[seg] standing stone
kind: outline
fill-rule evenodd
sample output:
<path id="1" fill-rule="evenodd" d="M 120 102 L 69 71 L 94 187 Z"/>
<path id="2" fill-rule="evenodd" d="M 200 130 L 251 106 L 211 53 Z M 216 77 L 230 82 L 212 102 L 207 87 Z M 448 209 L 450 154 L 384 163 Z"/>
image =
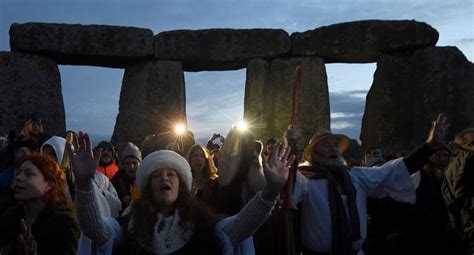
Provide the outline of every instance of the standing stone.
<path id="1" fill-rule="evenodd" d="M 56 62 L 48 58 L 31 54 L 27 54 L 10 52 L 0 52 L 0 89 L 1 93 L 0 108 L 0 134 L 13 130 L 20 131 L 33 112 L 42 119 L 43 128 L 45 133 L 53 135 L 64 135 L 65 131 L 65 113 L 61 88 L 60 75 Z"/>
<path id="2" fill-rule="evenodd" d="M 224 70 L 232 70 L 244 68 L 249 60 L 255 58 L 274 58 L 280 56 L 289 54 L 291 50 L 291 44 L 289 36 L 287 32 L 281 29 L 205 29 L 201 30 L 179 30 L 162 32 L 155 36 L 155 57 L 158 59 L 178 60 L 182 62 L 185 71 Z"/>
<path id="3" fill-rule="evenodd" d="M 412 51 L 417 49 L 435 45 L 439 36 L 438 32 L 428 24 L 411 20 L 399 20 L 395 21 L 383 20 L 366 20 L 362 21 L 349 22 L 325 26 L 301 33 L 295 33 L 291 35 L 292 43 L 292 53 L 296 56 L 320 56 L 324 58 L 327 63 L 339 62 L 346 63 L 368 63 L 375 62 L 385 53 L 405 51 Z"/>
<path id="4" fill-rule="evenodd" d="M 54 59 L 60 64 L 83 65 L 87 65 L 111 67 L 118 67 L 122 68 L 129 64 L 143 61 L 147 59 L 152 59 L 154 54 L 153 43 L 153 32 L 149 29 L 130 27 L 99 25 L 59 24 L 49 23 L 29 23 L 21 24 L 13 23 L 10 28 L 10 46 L 12 51 L 16 51 L 36 53 L 49 56 Z"/>
<path id="5" fill-rule="evenodd" d="M 270 62 L 260 59 L 254 59 L 249 62 L 247 70 L 246 91 L 244 105 L 244 118 L 251 123 L 255 127 L 253 131 L 258 139 L 265 140 L 272 138 L 281 139 L 284 132 L 290 123 L 292 107 L 292 88 L 295 77 L 295 70 L 298 65 L 301 65 L 302 75 L 302 79 L 300 95 L 300 107 L 299 124 L 302 131 L 302 137 L 300 140 L 299 148 L 304 148 L 318 127 L 329 129 L 330 123 L 328 88 L 324 62 L 321 58 L 309 57 L 301 58 L 276 59 Z"/>
<path id="6" fill-rule="evenodd" d="M 127 142 L 131 142 L 140 145 L 146 136 L 154 134 L 161 136 L 168 142 L 174 134 L 173 129 L 176 123 L 182 123 L 186 124 L 185 107 L 185 95 L 184 74 L 180 63 L 173 61 L 149 61 L 130 66 L 126 68 L 122 85 L 119 104 L 119 112 L 112 138 L 112 142 L 118 147 L 120 151 Z"/>
<path id="7" fill-rule="evenodd" d="M 455 133 L 465 128 L 474 126 L 474 76 L 474 65 L 455 47 L 432 47 L 415 52 L 411 57 L 401 57 L 385 56 L 379 61 L 374 77 L 374 82 L 367 96 L 366 105 L 362 125 L 361 141 L 364 148 L 379 147 L 387 151 L 409 152 L 424 142 L 427 138 L 428 132 L 431 126 L 431 121 L 435 120 L 437 114 L 442 112 L 446 114 L 451 124 L 448 130 L 446 141 L 453 139 Z"/>

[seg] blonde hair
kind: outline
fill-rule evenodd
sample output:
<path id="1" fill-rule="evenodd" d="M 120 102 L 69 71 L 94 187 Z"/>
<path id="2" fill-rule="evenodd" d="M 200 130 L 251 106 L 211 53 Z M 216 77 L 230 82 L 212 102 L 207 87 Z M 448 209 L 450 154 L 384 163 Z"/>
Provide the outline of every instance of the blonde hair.
<path id="1" fill-rule="evenodd" d="M 455 136 L 455 140 L 454 141 L 459 144 L 464 145 L 468 142 L 466 141 L 465 140 L 465 135 L 469 133 L 474 133 L 474 128 L 467 128 L 461 131 Z"/>
<path id="2" fill-rule="evenodd" d="M 36 120 L 29 119 L 25 124 L 23 128 L 20 132 L 20 136 L 26 138 L 24 139 L 28 139 L 30 136 L 31 131 L 33 127 L 33 123 L 35 122 L 39 122 Z M 43 133 L 43 127 L 40 121 L 41 130 L 40 128 L 40 133 Z"/>

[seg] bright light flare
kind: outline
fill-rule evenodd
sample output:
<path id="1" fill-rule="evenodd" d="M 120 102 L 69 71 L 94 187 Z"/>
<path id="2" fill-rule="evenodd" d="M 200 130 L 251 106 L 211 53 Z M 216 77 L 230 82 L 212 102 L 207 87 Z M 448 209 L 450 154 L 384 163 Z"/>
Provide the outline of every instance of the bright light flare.
<path id="1" fill-rule="evenodd" d="M 186 132 L 186 128 L 185 125 L 181 124 L 177 124 L 175 127 L 175 133 L 180 136 L 182 135 Z"/>
<path id="2" fill-rule="evenodd" d="M 247 131 L 249 127 L 247 123 L 243 121 L 239 121 L 241 122 L 237 122 L 235 125 L 236 129 L 241 132 Z"/>

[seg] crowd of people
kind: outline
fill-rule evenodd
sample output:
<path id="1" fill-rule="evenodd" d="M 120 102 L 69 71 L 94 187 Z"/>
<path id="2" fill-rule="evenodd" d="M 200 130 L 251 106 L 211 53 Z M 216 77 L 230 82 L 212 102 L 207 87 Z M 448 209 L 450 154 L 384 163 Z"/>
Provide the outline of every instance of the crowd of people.
<path id="1" fill-rule="evenodd" d="M 10 131 L 0 151 L 0 254 L 263 254 L 345 255 L 364 254 L 474 254 L 474 128 L 465 127 L 450 144 L 445 139 L 448 122 L 445 114 L 439 114 L 426 137 L 426 142 L 407 155 L 399 158 L 395 153 L 384 153 L 384 148 L 373 148 L 367 151 L 363 162 L 348 164 L 342 155 L 349 145 L 349 138 L 323 129 L 317 130 L 305 148 L 296 147 L 302 134 L 297 125 L 291 125 L 281 138 L 273 138 L 263 143 L 255 138 L 250 130 L 240 131 L 233 127 L 228 135 L 213 134 L 206 145 L 196 144 L 190 135 L 183 143 L 181 138 L 172 142 L 150 143 L 150 136 L 139 146 L 129 141 L 123 148 L 116 148 L 110 141 L 101 141 L 95 147 L 87 133 L 68 131 L 63 137 L 47 135 L 40 118 L 32 116 L 20 132 Z"/>

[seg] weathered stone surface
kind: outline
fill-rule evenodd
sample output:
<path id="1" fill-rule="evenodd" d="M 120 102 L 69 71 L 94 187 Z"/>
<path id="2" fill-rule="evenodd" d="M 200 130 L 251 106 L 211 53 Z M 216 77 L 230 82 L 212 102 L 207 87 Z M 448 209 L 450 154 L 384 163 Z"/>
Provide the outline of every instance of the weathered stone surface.
<path id="1" fill-rule="evenodd" d="M 438 39 L 439 35 L 437 31 L 429 25 L 425 23 L 412 20 L 401 20 L 397 21 L 383 20 L 365 20 L 331 25 L 318 28 L 301 33 L 294 33 L 291 35 L 292 43 L 292 54 L 298 56 L 319 56 L 323 57 L 327 63 L 339 62 L 346 63 L 366 63 L 375 62 L 385 53 L 408 51 L 429 46 L 434 46 Z"/>
<path id="2" fill-rule="evenodd" d="M 44 132 L 53 135 L 64 135 L 65 129 L 65 115 L 59 71 L 56 62 L 48 58 L 31 54 L 27 54 L 10 52 L 0 52 L 0 89 L 1 93 L 0 108 L 0 133 L 4 133 L 10 130 L 15 130 L 20 131 L 32 112 L 42 119 Z"/>
<path id="3" fill-rule="evenodd" d="M 452 139 L 455 133 L 465 128 L 474 126 L 474 67 L 456 47 L 432 47 L 415 52 L 411 57 L 401 57 L 385 56 L 379 61 L 374 77 L 374 82 L 367 96 L 366 106 L 362 124 L 361 140 L 363 148 L 379 147 L 387 151 L 393 151 L 408 152 L 415 148 L 426 140 L 431 123 L 441 111 L 447 115 L 451 124 L 447 134 L 447 140 Z"/>
<path id="4" fill-rule="evenodd" d="M 207 29 L 203 30 L 179 30 L 163 32 L 155 36 L 155 57 L 158 59 L 165 59 L 178 60 L 182 62 L 185 71 L 222 70 L 231 70 L 244 68 L 249 60 L 253 58 L 272 58 L 288 54 L 291 50 L 291 44 L 289 36 L 286 31 L 279 29 Z"/>
<path id="5" fill-rule="evenodd" d="M 21 24 L 13 23 L 10 28 L 10 46 L 12 51 L 31 52 L 49 56 L 56 60 L 59 64 L 84 65 L 102 66 L 109 67 L 124 67 L 128 64 L 137 62 L 153 58 L 153 32 L 148 29 L 129 27 L 98 25 L 57 24 L 49 23 L 27 23 Z"/>
<path id="6" fill-rule="evenodd" d="M 172 131 L 176 123 L 186 123 L 185 108 L 185 98 L 184 75 L 181 64 L 174 61 L 150 61 L 126 67 L 121 92 L 119 104 L 119 110 L 112 140 L 115 145 L 120 149 L 128 142 L 132 142 L 140 145 L 146 136 L 154 134 L 162 136 L 164 140 L 170 141 L 170 136 L 175 135 Z"/>
<path id="7" fill-rule="evenodd" d="M 255 128 L 252 130 L 258 139 L 265 140 L 271 138 L 275 138 L 280 139 L 290 123 L 292 106 L 292 85 L 295 78 L 295 70 L 298 65 L 301 65 L 302 75 L 302 79 L 300 95 L 300 109 L 299 121 L 302 132 L 302 137 L 300 140 L 299 148 L 304 148 L 312 136 L 316 129 L 321 128 L 329 129 L 330 124 L 329 103 L 327 80 L 323 58 L 305 57 L 307 58 L 300 58 L 276 59 L 270 62 L 260 59 L 255 59 L 250 61 L 247 68 L 247 75 L 244 105 L 244 119 L 251 122 Z"/>

